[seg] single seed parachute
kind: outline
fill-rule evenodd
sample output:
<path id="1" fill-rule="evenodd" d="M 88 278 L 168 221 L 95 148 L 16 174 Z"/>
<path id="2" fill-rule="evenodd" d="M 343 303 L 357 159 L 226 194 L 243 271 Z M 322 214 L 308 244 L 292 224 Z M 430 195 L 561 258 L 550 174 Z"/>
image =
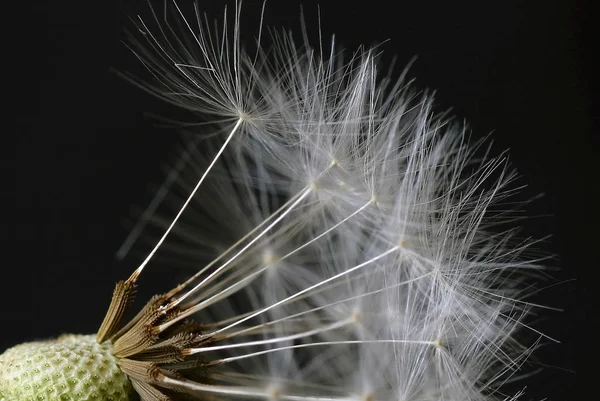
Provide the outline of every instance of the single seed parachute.
<path id="1" fill-rule="evenodd" d="M 245 51 L 240 34 L 240 5 L 220 23 L 211 24 L 195 4 L 195 14 L 186 17 L 177 3 L 166 1 L 164 7 L 151 8 L 153 19 L 138 19 L 127 44 L 153 77 L 152 83 L 125 76 L 145 90 L 192 113 L 195 121 L 180 158 L 146 213 L 163 232 L 152 251 L 128 279 L 118 282 L 109 309 L 95 337 L 78 336 L 14 347 L 0 356 L 0 395 L 8 400 L 140 400 L 234 399 L 308 401 L 412 401 L 517 399 L 503 393 L 502 385 L 516 373 L 537 344 L 523 346 L 514 335 L 533 306 L 525 301 L 523 279 L 540 268 L 540 261 L 527 256 L 533 242 L 517 242 L 514 227 L 504 228 L 513 218 L 506 201 L 515 191 L 506 156 L 490 157 L 482 142 L 470 142 L 466 127 L 435 111 L 430 93 L 416 91 L 404 77 L 379 76 L 377 51 L 364 48 L 348 57 L 333 44 L 315 48 L 295 42 L 290 33 L 271 33 L 272 48 L 265 48 L 261 23 L 254 52 Z M 127 314 L 140 279 L 156 255 L 195 270 L 186 282 L 152 298 L 136 315 Z M 57 346 L 111 366 L 108 377 L 81 369 L 96 380 L 81 394 L 82 381 L 68 385 L 82 365 L 68 362 L 45 376 L 35 374 L 45 360 L 58 361 Z M 169 220 L 153 213 L 160 202 L 177 206 L 176 218 Z M 124 253 L 143 230 L 143 219 L 125 244 Z"/>

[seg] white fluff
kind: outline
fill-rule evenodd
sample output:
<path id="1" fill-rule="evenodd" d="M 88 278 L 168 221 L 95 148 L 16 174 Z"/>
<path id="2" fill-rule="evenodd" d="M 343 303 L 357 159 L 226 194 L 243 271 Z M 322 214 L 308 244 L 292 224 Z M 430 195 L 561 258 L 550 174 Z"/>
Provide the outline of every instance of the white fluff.
<path id="1" fill-rule="evenodd" d="M 290 34 L 272 34 L 273 47 L 246 54 L 241 45 L 238 7 L 233 18 L 213 26 L 199 13 L 185 17 L 174 2 L 164 16 L 160 6 L 153 10 L 157 21 L 139 20 L 129 46 L 156 77 L 152 84 L 138 83 L 145 89 L 196 114 L 198 119 L 197 136 L 190 140 L 177 169 L 179 176 L 168 199 L 178 208 L 208 170 L 207 176 L 158 255 L 201 272 L 183 301 L 191 303 L 208 333 L 230 336 L 220 344 L 194 350 L 215 363 L 214 385 L 199 384 L 186 390 L 204 397 L 208 393 L 225 398 L 301 400 L 382 400 L 407 401 L 504 399 L 500 385 L 517 371 L 532 349 L 523 346 L 512 336 L 530 310 L 519 283 L 538 263 L 523 256 L 530 244 L 514 242 L 510 231 L 497 228 L 513 216 L 498 206 L 511 194 L 513 176 L 503 156 L 491 159 L 480 144 L 470 144 L 465 127 L 433 111 L 431 95 L 415 91 L 404 78 L 379 77 L 376 52 L 362 49 L 347 59 L 335 47 L 314 49 L 296 44 Z M 171 221 L 154 220 L 167 226 Z"/>

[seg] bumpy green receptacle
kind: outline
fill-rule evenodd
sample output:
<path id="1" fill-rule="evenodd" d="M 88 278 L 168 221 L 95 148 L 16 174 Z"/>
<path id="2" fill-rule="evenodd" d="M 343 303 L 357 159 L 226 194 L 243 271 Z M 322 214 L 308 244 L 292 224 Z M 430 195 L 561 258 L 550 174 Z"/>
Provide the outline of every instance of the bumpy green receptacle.
<path id="1" fill-rule="evenodd" d="M 54 340 L 25 343 L 6 350 L 0 357 L 0 400 L 13 401 L 129 401 L 138 399 L 129 380 L 119 368 L 110 343 L 98 344 L 94 335 L 66 335 Z"/>

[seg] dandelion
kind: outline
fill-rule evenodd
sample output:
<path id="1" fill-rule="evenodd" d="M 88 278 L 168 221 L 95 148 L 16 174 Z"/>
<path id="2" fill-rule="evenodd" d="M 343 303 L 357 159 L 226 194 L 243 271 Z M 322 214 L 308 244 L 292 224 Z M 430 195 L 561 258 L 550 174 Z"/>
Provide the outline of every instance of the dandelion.
<path id="1" fill-rule="evenodd" d="M 117 283 L 105 317 L 94 336 L 67 335 L 52 341 L 21 344 L 0 355 L 0 396 L 8 400 L 114 400 L 244 399 L 299 401 L 400 401 L 517 399 L 503 392 L 502 385 L 516 374 L 537 344 L 523 346 L 513 333 L 526 325 L 525 318 L 534 305 L 526 302 L 524 279 L 538 270 L 540 261 L 526 256 L 533 242 L 517 242 L 514 231 L 501 228 L 513 218 L 506 204 L 515 176 L 503 155 L 493 159 L 482 143 L 471 143 L 466 127 L 434 111 L 432 94 L 416 91 L 405 77 L 380 76 L 377 49 L 362 49 L 348 57 L 333 44 L 315 48 L 295 42 L 291 34 L 271 33 L 273 48 L 265 49 L 261 23 L 255 52 L 245 50 L 239 33 L 241 6 L 219 24 L 211 24 L 196 5 L 195 15 L 185 16 L 176 2 L 166 2 L 163 10 L 151 8 L 155 21 L 138 18 L 128 46 L 154 77 L 153 84 L 127 77 L 149 92 L 194 114 L 198 133 L 188 139 L 181 157 L 124 248 L 128 250 L 149 218 L 164 231 L 149 254 L 127 279 Z M 188 280 L 150 299 L 132 318 L 128 313 L 140 279 L 158 256 L 195 270 Z M 171 221 L 154 214 L 158 204 L 163 201 L 178 208 Z"/>

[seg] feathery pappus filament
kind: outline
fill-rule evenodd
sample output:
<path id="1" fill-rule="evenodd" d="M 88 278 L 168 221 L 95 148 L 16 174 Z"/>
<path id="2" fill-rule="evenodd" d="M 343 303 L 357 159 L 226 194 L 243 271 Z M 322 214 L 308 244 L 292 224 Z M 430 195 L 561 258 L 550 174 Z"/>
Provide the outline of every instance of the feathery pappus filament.
<path id="1" fill-rule="evenodd" d="M 544 337 L 524 322 L 533 305 L 527 302 L 523 279 L 541 268 L 540 261 L 527 253 L 534 241 L 518 241 L 512 228 L 504 228 L 513 218 L 506 201 L 516 191 L 506 154 L 492 157 L 483 141 L 471 141 L 467 127 L 435 109 L 432 94 L 415 89 L 406 76 L 382 75 L 378 48 L 345 53 L 334 43 L 313 47 L 288 33 L 267 32 L 260 23 L 253 39 L 240 37 L 241 3 L 214 24 L 195 2 L 194 13 L 184 13 L 176 1 L 150 7 L 152 18 L 136 18 L 127 45 L 153 77 L 148 81 L 122 74 L 148 92 L 191 113 L 196 120 L 185 128 L 194 134 L 187 137 L 181 156 L 122 250 L 126 253 L 150 222 L 162 230 L 152 250 L 129 277 L 117 283 L 107 313 L 94 336 L 67 335 L 51 341 L 21 344 L 0 355 L 0 399 L 13 400 L 68 400 L 157 401 L 199 399 L 310 401 L 413 401 L 517 399 L 518 394 L 504 394 L 502 385 L 513 377 L 538 344 L 522 345 L 513 333 L 522 327 Z M 139 311 L 130 311 L 137 288 L 157 257 L 190 269 L 189 279 L 151 298 Z M 159 203 L 175 206 L 176 215 L 169 220 L 155 213 Z M 252 52 L 244 44 L 255 40 Z"/>

